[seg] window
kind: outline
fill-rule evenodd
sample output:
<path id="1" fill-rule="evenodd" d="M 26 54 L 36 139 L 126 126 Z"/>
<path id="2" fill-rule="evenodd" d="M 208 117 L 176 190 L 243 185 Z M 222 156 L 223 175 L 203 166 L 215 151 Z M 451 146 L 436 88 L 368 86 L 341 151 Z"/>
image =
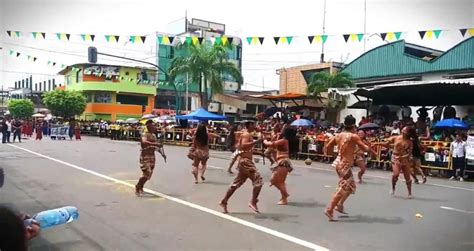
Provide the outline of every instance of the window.
<path id="1" fill-rule="evenodd" d="M 67 75 L 66 78 L 66 85 L 70 85 L 71 83 L 71 75 Z M 41 89 L 41 82 L 40 84 L 40 91 Z"/>
<path id="2" fill-rule="evenodd" d="M 117 94 L 117 103 L 123 104 L 136 105 L 148 105 L 148 99 L 146 96 L 142 96 L 128 95 Z"/>
<path id="3" fill-rule="evenodd" d="M 86 103 L 92 103 L 92 93 L 85 93 L 83 94 L 86 98 Z"/>
<path id="4" fill-rule="evenodd" d="M 79 70 L 76 74 L 76 83 L 79 83 L 83 81 L 83 74 L 82 70 Z"/>
<path id="5" fill-rule="evenodd" d="M 94 96 L 94 102 L 97 103 L 110 103 L 112 102 L 112 98 L 111 94 L 107 93 L 96 93 Z"/>

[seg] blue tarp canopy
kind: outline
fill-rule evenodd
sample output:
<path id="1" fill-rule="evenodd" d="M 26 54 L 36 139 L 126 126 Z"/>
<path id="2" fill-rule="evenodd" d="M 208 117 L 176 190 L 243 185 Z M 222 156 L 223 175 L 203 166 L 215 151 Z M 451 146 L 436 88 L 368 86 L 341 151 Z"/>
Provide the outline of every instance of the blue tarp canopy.
<path id="1" fill-rule="evenodd" d="M 214 120 L 224 120 L 228 119 L 224 116 L 215 114 L 207 111 L 203 108 L 200 108 L 195 111 L 186 115 L 180 115 L 176 116 L 176 119 L 185 120 L 197 120 L 201 121 Z"/>

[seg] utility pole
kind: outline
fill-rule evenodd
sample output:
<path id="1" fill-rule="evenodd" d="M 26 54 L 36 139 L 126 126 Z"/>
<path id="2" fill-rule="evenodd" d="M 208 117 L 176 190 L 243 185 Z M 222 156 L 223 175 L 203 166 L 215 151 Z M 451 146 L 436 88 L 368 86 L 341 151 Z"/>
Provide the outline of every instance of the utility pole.
<path id="1" fill-rule="evenodd" d="M 366 51 L 366 0 L 364 0 L 364 44 L 363 42 L 364 54 Z"/>
<path id="2" fill-rule="evenodd" d="M 323 15 L 323 35 L 325 35 L 325 29 L 326 25 L 325 27 L 326 13 L 326 0 L 324 0 Z M 321 54 L 320 63 L 324 63 L 324 44 L 326 43 L 322 42 L 322 49 Z"/>

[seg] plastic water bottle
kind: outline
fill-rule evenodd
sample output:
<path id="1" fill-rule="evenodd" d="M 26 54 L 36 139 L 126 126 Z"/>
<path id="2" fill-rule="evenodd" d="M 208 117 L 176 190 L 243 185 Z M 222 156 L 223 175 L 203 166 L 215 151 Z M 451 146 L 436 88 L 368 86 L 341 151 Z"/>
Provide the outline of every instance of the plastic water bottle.
<path id="1" fill-rule="evenodd" d="M 78 211 L 76 207 L 69 206 L 41 212 L 32 217 L 35 220 L 40 224 L 41 229 L 43 229 L 71 222 L 79 217 Z"/>

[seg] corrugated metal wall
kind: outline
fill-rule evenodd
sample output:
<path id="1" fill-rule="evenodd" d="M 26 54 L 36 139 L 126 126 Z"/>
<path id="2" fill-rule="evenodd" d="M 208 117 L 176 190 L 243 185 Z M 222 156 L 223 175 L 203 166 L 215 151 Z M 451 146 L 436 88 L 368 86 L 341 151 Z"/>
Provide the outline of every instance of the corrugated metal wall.
<path id="1" fill-rule="evenodd" d="M 342 72 L 350 73 L 353 79 L 360 79 L 376 77 L 388 77 L 442 71 L 455 71 L 469 69 L 474 70 L 474 37 L 465 40 L 441 55 L 441 56 L 431 61 L 427 61 L 408 54 L 404 53 L 405 44 L 404 41 L 399 41 L 376 48 L 364 54 L 349 64 Z"/>

